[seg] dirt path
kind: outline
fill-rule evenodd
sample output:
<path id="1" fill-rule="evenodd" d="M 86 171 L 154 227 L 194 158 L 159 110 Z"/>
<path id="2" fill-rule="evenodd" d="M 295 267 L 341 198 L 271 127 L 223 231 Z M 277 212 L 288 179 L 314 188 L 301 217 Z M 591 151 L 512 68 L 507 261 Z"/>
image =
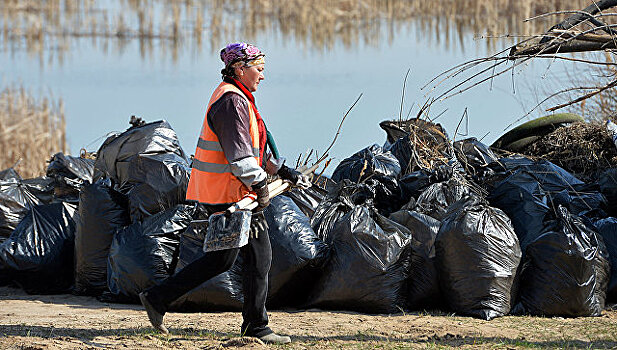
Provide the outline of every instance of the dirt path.
<path id="1" fill-rule="evenodd" d="M 294 341 L 291 345 L 271 348 L 309 349 L 351 348 L 355 349 L 392 348 L 438 348 L 447 347 L 484 348 L 574 347 L 590 348 L 617 348 L 617 311 L 606 311 L 602 317 L 569 319 L 508 316 L 489 321 L 457 316 L 428 314 L 368 315 L 354 313 L 309 310 L 300 312 L 270 311 L 270 323 L 277 332 L 291 335 Z M 100 302 L 93 298 L 69 295 L 39 296 L 28 295 L 19 289 L 4 287 L 0 289 L 0 349 L 90 349 L 113 348 L 138 349 L 213 349 L 222 348 L 263 349 L 269 347 L 249 338 L 240 338 L 237 333 L 242 316 L 238 313 L 168 313 L 166 323 L 171 330 L 170 336 L 159 335 L 150 328 L 145 313 L 139 305 L 109 304 Z"/>

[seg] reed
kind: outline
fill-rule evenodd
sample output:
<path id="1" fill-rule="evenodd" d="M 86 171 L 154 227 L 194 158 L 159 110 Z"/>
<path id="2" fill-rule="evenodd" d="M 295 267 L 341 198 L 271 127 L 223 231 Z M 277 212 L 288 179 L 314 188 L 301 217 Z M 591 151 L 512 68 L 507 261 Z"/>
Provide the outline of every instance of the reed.
<path id="1" fill-rule="evenodd" d="M 55 102 L 50 98 L 45 97 L 38 100 L 34 98 L 23 88 L 8 88 L 0 92 L 0 150 L 0 169 L 5 169 L 17 164 L 16 170 L 22 177 L 27 178 L 43 175 L 47 166 L 46 162 L 56 152 L 67 152 L 65 129 L 65 123 L 63 103 L 61 99 Z"/>
<path id="2" fill-rule="evenodd" d="M 390 40 L 411 28 L 414 23 L 418 36 L 427 37 L 437 45 L 457 45 L 464 48 L 462 38 L 470 33 L 485 38 L 484 42 L 491 50 L 499 42 L 497 37 L 507 35 L 525 35 L 543 31 L 559 20 L 556 16 L 523 24 L 524 19 L 552 11 L 581 9 L 592 0 L 348 0 L 164 0 L 115 0 L 118 5 L 112 9 L 102 8 L 107 2 L 89 0 L 2 0 L 0 4 L 0 17 L 2 21 L 2 40 L 6 47 L 21 47 L 7 43 L 25 44 L 30 52 L 37 52 L 55 44 L 62 38 L 97 37 L 104 41 L 137 39 L 142 46 L 144 41 L 160 41 L 163 50 L 172 50 L 172 56 L 178 56 L 187 42 L 199 52 L 202 48 L 202 34 L 209 37 L 210 50 L 216 51 L 230 38 L 243 38 L 254 42 L 261 35 L 281 34 L 283 40 L 292 39 L 310 49 L 327 50 L 340 43 L 349 48 L 359 44 L 376 45 L 382 40 Z M 510 43 L 517 39 L 509 37 L 505 39 Z M 101 42 L 102 47 L 107 47 L 109 43 Z M 66 44 L 61 47 L 71 48 Z"/>

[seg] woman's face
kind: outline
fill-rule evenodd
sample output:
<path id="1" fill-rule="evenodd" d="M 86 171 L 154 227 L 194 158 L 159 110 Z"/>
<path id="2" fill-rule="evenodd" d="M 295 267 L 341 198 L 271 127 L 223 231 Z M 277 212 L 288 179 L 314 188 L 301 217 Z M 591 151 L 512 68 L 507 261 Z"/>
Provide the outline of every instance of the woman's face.
<path id="1" fill-rule="evenodd" d="M 265 78 L 263 73 L 265 66 L 264 64 L 261 64 L 249 67 L 244 66 L 240 67 L 237 75 L 239 79 L 238 79 L 241 83 L 245 85 L 250 92 L 255 92 L 261 80 Z"/>

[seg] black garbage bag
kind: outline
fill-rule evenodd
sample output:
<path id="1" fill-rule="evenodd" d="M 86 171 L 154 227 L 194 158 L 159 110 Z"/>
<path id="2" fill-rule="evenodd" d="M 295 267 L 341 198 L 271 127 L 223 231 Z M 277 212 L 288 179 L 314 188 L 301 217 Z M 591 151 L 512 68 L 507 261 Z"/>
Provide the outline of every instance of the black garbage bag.
<path id="1" fill-rule="evenodd" d="M 26 188 L 20 181 L 15 179 L 7 181 L 0 181 L 0 236 L 8 237 L 19 223 L 23 219 L 30 208 L 43 203 Z"/>
<path id="2" fill-rule="evenodd" d="M 311 226 L 320 239 L 328 244 L 332 242 L 331 232 L 338 221 L 356 205 L 352 200 L 352 195 L 358 186 L 349 180 L 343 180 L 335 185 L 328 193 L 320 203 L 316 209 L 314 214 L 311 218 Z"/>
<path id="3" fill-rule="evenodd" d="M 609 280 L 610 268 L 605 246 L 601 238 L 595 231 L 584 224 L 580 217 L 570 214 L 565 207 L 559 205 L 555 213 L 557 219 L 546 222 L 546 228 L 533 237 L 528 237 L 527 243 L 523 242 L 522 246 L 524 253 L 520 282 L 519 301 L 513 310 L 514 314 L 530 314 L 534 315 L 575 317 L 582 316 L 599 316 L 605 304 L 607 285 Z"/>
<path id="4" fill-rule="evenodd" d="M 563 188 L 564 185 L 582 185 L 583 183 L 574 176 L 562 168 L 546 160 L 535 161 L 526 157 L 518 155 L 502 158 L 497 161 L 491 162 L 486 168 L 491 172 L 490 176 L 485 176 L 482 180 L 484 185 L 490 190 L 497 184 L 505 179 L 509 176 L 518 171 L 527 171 L 535 174 L 538 181 L 548 184 L 547 190 L 558 189 Z M 551 189 L 551 184 L 555 184 L 557 187 Z"/>
<path id="5" fill-rule="evenodd" d="M 359 182 L 377 175 L 395 178 L 399 176 L 401 169 L 398 160 L 389 152 L 383 150 L 381 146 L 375 144 L 356 153 L 350 157 L 345 159 L 337 166 L 332 175 L 332 180 L 339 182 L 344 179 L 348 179 L 354 182 Z"/>
<path id="6" fill-rule="evenodd" d="M 28 294 L 46 294 L 65 293 L 71 288 L 74 279 L 73 268 L 75 225 L 76 206 L 68 203 L 54 203 L 46 205 L 39 205 L 32 207 L 7 240 L 0 247 L 0 266 L 12 272 L 13 281 L 22 287 Z"/>
<path id="7" fill-rule="evenodd" d="M 491 151 L 489 147 L 473 137 L 458 141 L 453 143 L 454 152 L 459 162 L 465 170 L 466 173 L 476 178 L 483 179 L 486 175 L 493 175 L 488 166 L 492 163 L 498 161 L 498 157 Z"/>
<path id="8" fill-rule="evenodd" d="M 198 286 L 171 304 L 170 308 L 177 311 L 186 312 L 240 311 L 242 310 L 243 303 L 242 260 L 241 254 L 239 254 L 235 262 L 229 270 L 218 275 Z M 204 256 L 203 248 L 205 236 L 205 228 L 200 228 L 191 224 L 187 230 L 183 232 L 180 240 L 180 244 L 178 260 L 175 271 L 177 272 L 192 262 Z"/>
<path id="9" fill-rule="evenodd" d="M 305 302 L 309 292 L 316 281 L 321 275 L 321 269 L 328 258 L 329 248 L 315 233 L 310 224 L 310 220 L 290 198 L 283 196 L 279 196 L 272 199 L 271 204 L 266 208 L 265 212 L 272 249 L 272 264 L 269 274 L 268 304 L 274 307 L 289 306 L 297 306 Z"/>
<path id="10" fill-rule="evenodd" d="M 83 187 L 92 183 L 92 178 L 95 160 L 77 157 L 67 156 L 62 153 L 56 153 L 50 160 L 46 172 L 46 176 L 54 180 L 54 196 L 59 199 L 66 200 L 78 201 L 79 192 Z"/>
<path id="11" fill-rule="evenodd" d="M 290 191 L 284 193 L 284 195 L 292 199 L 296 205 L 300 208 L 305 215 L 310 218 L 314 215 L 317 208 L 319 204 L 324 199 L 327 194 L 327 191 L 319 187 L 314 185 L 307 189 L 304 189 L 299 187 L 295 187 Z"/>
<path id="12" fill-rule="evenodd" d="M 149 216 L 174 207 L 185 202 L 186 193 L 188 185 L 190 170 L 187 162 L 184 158 L 172 153 L 167 154 L 141 155 L 135 156 L 130 163 L 126 175 L 126 181 L 118 189 L 128 197 L 130 216 L 132 222 L 140 221 Z"/>
<path id="13" fill-rule="evenodd" d="M 338 220 L 355 206 L 365 204 L 377 208 L 380 213 L 385 216 L 396 210 L 400 209 L 402 203 L 400 193 L 400 189 L 394 178 L 378 178 L 376 179 L 369 179 L 362 183 L 354 183 L 349 180 L 345 179 L 333 186 L 318 206 L 311 220 L 311 224 L 317 236 L 329 245 L 332 239 L 329 235 Z"/>
<path id="14" fill-rule="evenodd" d="M 130 224 L 127 200 L 125 196 L 113 189 L 109 179 L 102 179 L 86 187 L 80 192 L 79 209 L 75 241 L 75 284 L 73 292 L 80 295 L 98 295 L 107 289 L 107 263 L 110 248 L 115 232 L 119 229 Z"/>
<path id="15" fill-rule="evenodd" d="M 617 218 L 613 217 L 608 217 L 610 218 L 595 219 L 592 223 L 602 238 L 605 245 L 609 257 L 610 267 L 610 277 L 607 292 L 607 301 L 613 302 L 617 301 Z"/>
<path id="16" fill-rule="evenodd" d="M 401 191 L 401 195 L 402 199 L 408 201 L 412 198 L 416 198 L 429 186 L 434 183 L 431 178 L 431 173 L 426 170 L 419 170 L 403 176 L 404 177 L 400 178 L 399 183 Z"/>
<path id="17" fill-rule="evenodd" d="M 29 192 L 31 193 L 43 203 L 48 204 L 54 202 L 54 180 L 46 176 L 42 176 L 40 177 L 20 180 L 24 186 L 28 188 Z"/>
<path id="18" fill-rule="evenodd" d="M 517 174 L 526 173 L 533 177 L 540 185 L 543 191 L 547 192 L 554 207 L 558 205 L 563 205 L 571 212 L 577 215 L 581 212 L 596 209 L 603 209 L 606 204 L 606 200 L 601 194 L 598 187 L 586 184 L 562 168 L 548 161 L 543 160 L 530 164 L 523 164 L 518 166 L 513 173 L 514 178 Z"/>
<path id="19" fill-rule="evenodd" d="M 409 204 L 406 206 L 412 208 L 415 204 L 415 198 L 418 198 L 427 188 L 429 186 L 436 183 L 448 181 L 453 176 L 454 172 L 453 168 L 447 164 L 435 167 L 432 171 L 424 170 L 418 170 L 404 176 L 399 181 L 400 195 L 401 201 Z M 414 201 L 410 204 L 409 203 L 413 197 Z"/>
<path id="20" fill-rule="evenodd" d="M 455 154 L 460 163 L 466 168 L 470 167 L 477 171 L 493 162 L 498 161 L 498 157 L 490 150 L 490 148 L 478 140 L 474 137 L 453 142 L 453 145 Z"/>
<path id="21" fill-rule="evenodd" d="M 0 236 L 8 237 L 31 208 L 38 205 L 47 204 L 51 202 L 53 192 L 52 180 L 47 178 L 35 178 L 37 179 L 22 180 L 12 179 L 5 181 L 0 181 Z"/>
<path id="22" fill-rule="evenodd" d="M 12 276 L 12 270 L 0 264 L 0 286 L 8 286 L 12 284 L 13 277 Z M 0 246 L 3 244 L 6 239 L 7 238 L 0 238 Z"/>
<path id="23" fill-rule="evenodd" d="M 525 242 L 526 236 L 536 237 L 538 233 L 544 229 L 544 221 L 558 205 L 563 205 L 575 214 L 585 211 L 602 208 L 606 206 L 606 200 L 597 190 L 583 183 L 564 170 L 549 162 L 543 161 L 529 165 L 519 165 L 507 178 L 496 184 L 488 197 L 492 205 L 503 210 L 510 218 L 521 243 Z"/>
<path id="24" fill-rule="evenodd" d="M 534 160 L 518 155 L 514 155 L 509 157 L 501 158 L 488 164 L 485 168 L 485 173 L 478 179 L 475 180 L 489 192 L 494 188 L 496 184 L 502 181 L 512 174 L 512 172 L 521 166 L 535 164 Z"/>
<path id="25" fill-rule="evenodd" d="M 438 276 L 435 261 L 435 248 L 434 243 L 441 224 L 441 222 L 429 216 L 414 211 L 402 210 L 390 215 L 389 219 L 406 227 L 411 233 L 411 242 L 412 256 L 410 270 L 410 275 L 408 280 L 407 301 L 407 307 L 412 310 L 417 310 L 435 307 L 439 306 L 441 300 Z"/>
<path id="26" fill-rule="evenodd" d="M 528 173 L 523 171 L 510 176 L 496 186 L 489 196 L 490 203 L 494 206 L 504 211 L 510 219 L 517 235 L 521 243 L 525 242 L 527 236 L 536 237 L 544 228 L 544 222 L 548 214 L 550 218 L 550 198 L 547 192 L 545 192 L 535 178 Z"/>
<path id="27" fill-rule="evenodd" d="M 115 184 L 122 184 L 126 182 L 130 179 L 129 172 L 129 168 L 133 159 L 137 155 L 147 155 L 172 153 L 182 158 L 187 159 L 180 145 L 177 135 L 168 122 L 163 120 L 129 128 L 125 132 L 108 137 L 101 146 L 97 152 L 97 159 L 94 165 L 94 179 L 95 181 L 101 178 L 110 178 Z"/>
<path id="28" fill-rule="evenodd" d="M 335 228 L 331 257 L 323 270 L 323 274 L 313 288 L 307 304 L 314 307 L 341 310 L 350 310 L 371 313 L 398 313 L 405 305 L 405 282 L 408 277 L 408 272 L 411 255 L 410 234 L 406 228 L 382 216 L 369 206 L 359 205 L 340 219 Z"/>
<path id="29" fill-rule="evenodd" d="M 0 171 L 0 181 L 5 181 L 13 179 L 16 180 L 21 180 L 21 177 L 13 167 Z"/>
<path id="30" fill-rule="evenodd" d="M 599 176 L 598 181 L 600 188 L 601 193 L 606 197 L 608 204 L 607 209 L 607 213 L 613 217 L 617 217 L 617 168 L 611 168 L 606 170 Z"/>
<path id="31" fill-rule="evenodd" d="M 393 177 L 377 176 L 367 180 L 358 186 L 367 186 L 367 190 L 366 193 L 372 193 L 372 202 L 381 215 L 387 216 L 396 211 L 398 211 L 407 201 L 402 195 L 401 188 L 398 183 L 398 181 Z"/>
<path id="32" fill-rule="evenodd" d="M 508 314 L 514 301 L 516 293 L 514 286 L 518 267 L 521 260 L 521 249 L 516 235 L 508 217 L 500 210 L 489 206 L 476 198 L 468 198 L 460 201 L 452 206 L 443 221 L 435 241 L 437 268 L 444 298 L 455 312 L 488 320 Z"/>
<path id="33" fill-rule="evenodd" d="M 464 198 L 473 194 L 473 192 L 469 186 L 463 182 L 459 176 L 455 176 L 444 182 L 434 183 L 425 189 L 418 198 L 413 209 L 420 213 L 428 215 L 438 220 L 442 220 L 445 216 L 449 207 L 456 202 Z"/>
<path id="34" fill-rule="evenodd" d="M 107 277 L 109 291 L 119 301 L 137 301 L 139 292 L 159 282 L 173 273 L 177 257 L 177 251 L 181 234 L 185 231 L 191 221 L 191 216 L 194 211 L 194 207 L 183 205 L 179 205 L 175 207 L 146 218 L 141 222 L 135 223 L 119 231 L 115 234 L 109 251 Z"/>
<path id="35" fill-rule="evenodd" d="M 530 163 L 525 158 L 507 163 L 509 167 L 513 167 L 513 171 L 523 170 L 534 175 L 538 182 L 542 184 L 546 190 L 553 191 L 557 191 L 569 186 L 573 187 L 579 185 L 583 185 L 584 183 L 566 170 L 550 162 L 551 161 L 542 160 Z"/>
<path id="36" fill-rule="evenodd" d="M 600 193 L 597 185 L 593 184 L 583 184 L 581 185 L 575 185 L 567 189 L 563 189 L 559 191 L 554 191 L 550 193 L 553 205 L 563 205 L 572 213 L 579 216 L 582 212 L 599 209 L 604 210 L 607 206 L 606 198 Z"/>
<path id="37" fill-rule="evenodd" d="M 53 178 L 59 177 L 62 178 L 77 179 L 81 180 L 82 184 L 87 184 L 92 182 L 92 178 L 94 166 L 94 159 L 89 159 L 85 158 L 68 156 L 61 153 L 55 153 L 50 160 L 46 172 L 46 176 Z"/>

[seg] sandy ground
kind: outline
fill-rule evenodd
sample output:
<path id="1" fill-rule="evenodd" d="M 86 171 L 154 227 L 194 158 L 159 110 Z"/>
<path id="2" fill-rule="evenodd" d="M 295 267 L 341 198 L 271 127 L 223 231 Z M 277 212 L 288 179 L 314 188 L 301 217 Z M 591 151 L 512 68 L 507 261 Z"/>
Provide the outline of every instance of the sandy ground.
<path id="1" fill-rule="evenodd" d="M 26 294 L 20 289 L 1 287 L 0 292 L 0 349 L 99 349 L 103 348 L 126 349 L 216 349 L 220 348 L 261 349 L 269 348 L 312 349 L 348 348 L 353 349 L 394 348 L 504 348 L 508 349 L 546 347 L 617 348 L 617 311 L 605 311 L 601 317 L 568 319 L 509 316 L 487 321 L 453 315 L 421 313 L 389 315 L 369 315 L 346 312 L 331 312 L 316 310 L 270 312 L 270 324 L 278 332 L 290 335 L 294 340 L 292 344 L 283 346 L 267 346 L 251 338 L 240 338 L 238 332 L 241 317 L 240 313 L 170 313 L 166 315 L 166 324 L 172 333 L 168 336 L 157 334 L 150 327 L 145 313 L 140 305 L 109 304 L 100 302 L 93 298 L 68 295 L 43 296 Z"/>

